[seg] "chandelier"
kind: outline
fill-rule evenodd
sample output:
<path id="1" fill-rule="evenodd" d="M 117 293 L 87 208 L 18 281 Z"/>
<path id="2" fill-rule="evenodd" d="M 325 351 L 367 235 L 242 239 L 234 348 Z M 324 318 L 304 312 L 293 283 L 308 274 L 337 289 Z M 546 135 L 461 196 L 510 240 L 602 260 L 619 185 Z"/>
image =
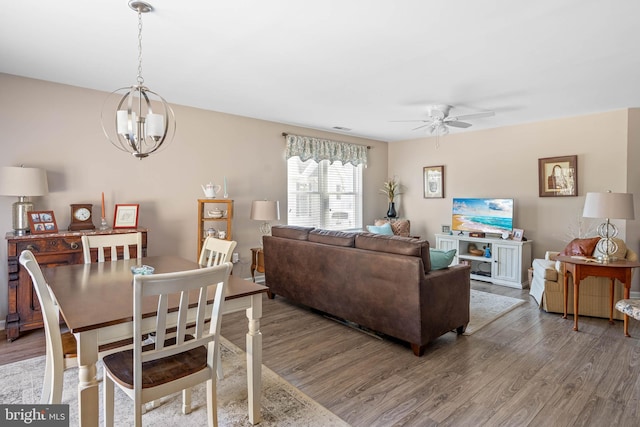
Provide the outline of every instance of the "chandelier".
<path id="1" fill-rule="evenodd" d="M 111 93 L 103 106 L 101 119 L 103 132 L 107 138 L 116 148 L 129 153 L 140 159 L 147 157 L 160 149 L 165 142 L 169 143 L 173 139 L 175 132 L 175 114 L 164 98 L 144 85 L 144 79 L 142 75 L 142 14 L 153 11 L 153 7 L 145 2 L 132 0 L 128 3 L 130 8 L 138 13 L 138 66 L 137 83 L 129 87 L 120 88 Z M 153 107 L 157 107 L 154 113 Z"/>

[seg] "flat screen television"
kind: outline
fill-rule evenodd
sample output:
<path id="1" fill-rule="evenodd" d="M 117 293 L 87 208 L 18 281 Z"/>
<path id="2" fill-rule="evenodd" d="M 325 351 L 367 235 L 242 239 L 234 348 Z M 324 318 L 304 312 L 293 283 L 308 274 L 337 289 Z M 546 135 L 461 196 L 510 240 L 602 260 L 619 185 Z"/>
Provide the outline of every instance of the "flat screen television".
<path id="1" fill-rule="evenodd" d="M 514 199 L 484 198 L 453 198 L 452 221 L 452 230 L 457 231 L 494 233 L 502 234 L 505 231 L 512 231 L 513 227 Z"/>

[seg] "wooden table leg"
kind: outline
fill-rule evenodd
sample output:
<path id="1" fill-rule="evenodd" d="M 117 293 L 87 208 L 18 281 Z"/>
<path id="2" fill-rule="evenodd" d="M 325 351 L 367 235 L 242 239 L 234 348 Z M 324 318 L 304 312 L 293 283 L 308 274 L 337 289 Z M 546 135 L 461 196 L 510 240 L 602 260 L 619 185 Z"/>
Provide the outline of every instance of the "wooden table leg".
<path id="1" fill-rule="evenodd" d="M 564 285 L 563 289 L 564 307 L 564 311 L 563 318 L 567 320 L 568 306 L 568 272 L 565 267 L 564 274 L 564 278 L 563 285 Z"/>
<path id="2" fill-rule="evenodd" d="M 629 272 L 627 279 L 624 284 L 624 299 L 629 299 L 630 297 L 631 278 L 631 274 Z M 628 331 L 628 324 L 629 316 L 626 314 L 623 315 L 624 323 L 624 333 L 625 337 L 630 337 L 630 335 Z"/>
<path id="3" fill-rule="evenodd" d="M 262 315 L 262 294 L 257 294 L 252 296 L 252 307 L 246 310 L 246 314 L 249 321 L 249 329 L 246 338 L 247 364 L 248 400 L 249 422 L 252 424 L 257 424 L 261 422 L 261 389 L 262 385 L 261 380 L 262 354 L 262 336 L 260 330 L 260 319 Z"/>
<path id="4" fill-rule="evenodd" d="M 610 282 L 610 314 L 609 323 L 613 325 L 614 323 L 613 319 L 614 301 L 614 291 L 615 279 L 611 277 Z"/>
<path id="5" fill-rule="evenodd" d="M 574 326 L 573 330 L 578 332 L 578 326 L 579 300 L 579 286 L 580 282 L 578 279 L 578 275 L 574 274 L 573 276 L 574 286 Z"/>
<path id="6" fill-rule="evenodd" d="M 78 351 L 78 363 L 79 367 L 78 372 L 79 377 L 78 388 L 79 425 L 83 427 L 90 426 L 98 426 L 99 416 L 99 384 L 96 378 L 97 370 L 96 364 L 98 356 L 97 331 L 87 331 L 76 335 Z"/>

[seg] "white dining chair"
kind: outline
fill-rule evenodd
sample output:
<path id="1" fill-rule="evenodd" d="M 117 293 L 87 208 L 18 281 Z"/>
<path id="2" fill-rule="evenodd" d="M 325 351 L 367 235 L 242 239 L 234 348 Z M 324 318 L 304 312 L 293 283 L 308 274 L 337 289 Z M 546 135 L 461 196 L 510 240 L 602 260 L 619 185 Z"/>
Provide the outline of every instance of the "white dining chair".
<path id="1" fill-rule="evenodd" d="M 133 322 L 134 342 L 133 349 L 110 354 L 104 357 L 104 418 L 106 427 L 114 424 L 114 384 L 134 401 L 134 420 L 136 426 L 142 426 L 143 405 L 179 391 L 183 392 L 183 414 L 191 413 L 191 387 L 206 382 L 207 396 L 207 420 L 210 427 L 217 426 L 216 379 L 216 366 L 220 349 L 220 325 L 225 292 L 232 264 L 224 263 L 218 266 L 186 271 L 148 275 L 133 275 Z M 158 296 L 158 307 L 155 326 L 156 339 L 155 344 L 145 346 L 142 339 L 143 299 Z M 188 326 L 194 320 L 188 318 L 189 292 L 198 294 L 195 333 L 187 334 Z M 169 298 L 175 298 L 179 303 L 175 338 L 167 339 L 166 332 L 171 325 L 170 319 L 175 318 L 175 312 L 169 312 L 168 305 Z M 217 283 L 209 327 L 205 328 L 207 305 L 207 287 Z"/>
<path id="2" fill-rule="evenodd" d="M 233 251 L 237 245 L 236 241 L 225 240 L 209 236 L 204 241 L 200 254 L 199 264 L 204 267 L 214 266 L 231 261 Z M 217 375 L 218 379 L 223 379 L 224 375 L 222 365 L 218 359 L 217 368 Z"/>
<path id="3" fill-rule="evenodd" d="M 142 258 L 142 233 L 138 232 L 134 233 L 105 234 L 101 235 L 83 235 L 81 238 L 83 249 L 83 257 L 86 264 L 93 262 L 91 255 L 91 249 L 97 249 L 97 262 L 105 262 L 107 258 L 105 249 L 108 249 L 109 260 L 114 261 L 118 259 L 118 249 L 122 250 L 123 255 L 122 259 L 130 259 L 130 246 L 136 246 L 136 258 Z"/>
<path id="4" fill-rule="evenodd" d="M 237 244 L 237 242 L 228 240 L 220 239 L 214 237 L 208 236 L 205 240 L 202 247 L 199 258 L 199 264 L 202 266 L 214 266 L 226 262 L 231 261 L 233 251 Z"/>
<path id="5" fill-rule="evenodd" d="M 45 331 L 46 343 L 45 354 L 45 373 L 40 404 L 60 404 L 62 396 L 64 370 L 77 364 L 77 347 L 75 337 L 69 332 L 61 332 L 59 321 L 59 313 L 48 285 L 45 280 L 39 265 L 31 251 L 26 250 L 21 253 L 19 260 L 30 276 L 40 304 Z"/>

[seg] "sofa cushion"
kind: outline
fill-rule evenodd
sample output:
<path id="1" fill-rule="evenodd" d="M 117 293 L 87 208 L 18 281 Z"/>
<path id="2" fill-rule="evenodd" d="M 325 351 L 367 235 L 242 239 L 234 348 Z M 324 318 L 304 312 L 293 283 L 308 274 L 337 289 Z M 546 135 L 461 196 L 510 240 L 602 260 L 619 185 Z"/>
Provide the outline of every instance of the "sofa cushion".
<path id="1" fill-rule="evenodd" d="M 416 239 L 400 236 L 392 236 L 368 233 L 358 233 L 355 238 L 355 246 L 356 248 L 410 256 L 421 257 L 427 274 L 431 269 L 431 265 L 429 251 L 429 242 L 425 240 Z"/>
<path id="2" fill-rule="evenodd" d="M 392 229 L 391 224 L 387 222 L 387 223 L 380 225 L 367 225 L 367 229 L 370 233 L 386 235 L 393 235 L 395 234 Z"/>
<path id="3" fill-rule="evenodd" d="M 296 226 L 280 225 L 276 225 L 271 228 L 271 235 L 275 237 L 280 237 L 292 239 L 297 240 L 308 240 L 308 235 L 310 231 L 314 229 L 314 227 L 304 227 Z"/>
<path id="4" fill-rule="evenodd" d="M 592 256 L 592 255 L 597 244 L 600 239 L 598 236 L 593 238 L 579 239 L 573 239 L 565 248 L 559 255 L 566 256 Z"/>
<path id="5" fill-rule="evenodd" d="M 308 233 L 308 241 L 338 246 L 347 247 L 354 247 L 355 243 L 355 233 L 332 230 L 313 229 Z"/>
<path id="6" fill-rule="evenodd" d="M 430 248 L 430 252 L 431 270 L 438 270 L 446 268 L 450 265 L 454 258 L 456 253 L 456 249 L 453 249 L 446 251 L 443 250 Z"/>

